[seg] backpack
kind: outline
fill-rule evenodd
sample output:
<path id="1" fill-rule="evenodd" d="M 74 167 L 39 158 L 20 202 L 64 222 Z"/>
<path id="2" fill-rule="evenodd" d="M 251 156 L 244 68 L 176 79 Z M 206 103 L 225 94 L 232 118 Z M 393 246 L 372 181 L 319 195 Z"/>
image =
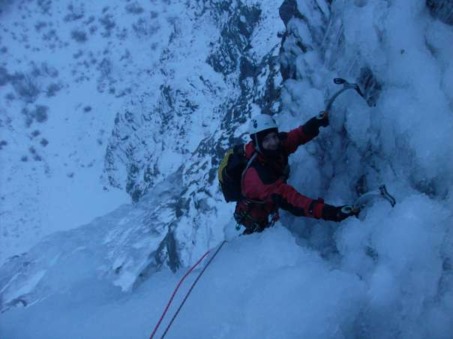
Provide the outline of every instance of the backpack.
<path id="1" fill-rule="evenodd" d="M 254 157 L 250 158 L 250 162 L 246 157 L 244 149 L 244 144 L 237 145 L 227 151 L 223 159 L 220 164 L 218 171 L 218 177 L 220 186 L 226 202 L 230 202 L 239 201 L 242 196 L 241 189 L 242 174 L 249 165 Z"/>

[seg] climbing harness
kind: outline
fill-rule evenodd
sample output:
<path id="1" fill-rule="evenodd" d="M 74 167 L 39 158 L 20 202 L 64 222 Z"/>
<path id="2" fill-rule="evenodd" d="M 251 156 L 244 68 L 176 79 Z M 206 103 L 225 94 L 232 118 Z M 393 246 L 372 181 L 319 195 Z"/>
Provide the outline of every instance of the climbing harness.
<path id="1" fill-rule="evenodd" d="M 239 202 L 234 213 L 234 218 L 236 222 L 236 230 L 239 231 L 242 226 L 246 227 L 245 234 L 250 234 L 256 232 L 260 232 L 267 228 L 272 227 L 280 218 L 278 210 L 271 212 L 265 220 L 258 220 L 250 213 L 254 205 L 256 209 L 257 208 L 265 208 L 266 202 L 242 198 Z"/>
<path id="2" fill-rule="evenodd" d="M 218 247 L 217 249 L 193 282 L 181 303 L 167 326 L 161 338 L 165 337 L 177 316 L 197 283 L 201 277 L 213 260 L 221 250 L 223 246 L 227 241 L 224 240 Z M 169 301 L 166 306 L 149 339 L 153 339 L 165 316 L 177 292 L 184 281 L 190 274 L 208 255 L 213 249 L 210 249 L 190 268 L 180 280 L 177 285 L 171 296 Z"/>

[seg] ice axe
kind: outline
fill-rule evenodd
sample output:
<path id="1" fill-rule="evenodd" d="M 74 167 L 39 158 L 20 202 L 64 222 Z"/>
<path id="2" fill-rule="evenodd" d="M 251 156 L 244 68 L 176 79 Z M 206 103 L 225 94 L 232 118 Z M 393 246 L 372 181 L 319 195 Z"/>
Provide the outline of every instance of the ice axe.
<path id="1" fill-rule="evenodd" d="M 362 195 L 358 198 L 356 200 L 352 206 L 344 206 L 342 210 L 345 213 L 349 214 L 354 213 L 359 213 L 360 209 L 371 201 L 377 199 L 384 199 L 388 201 L 393 208 L 396 204 L 396 200 L 387 190 L 385 185 L 381 185 L 378 189 L 368 192 Z"/>
<path id="2" fill-rule="evenodd" d="M 326 112 L 329 112 L 334 102 L 340 94 L 341 94 L 348 90 L 353 89 L 365 100 L 367 100 L 366 99 L 358 84 L 356 83 L 351 83 L 342 78 L 335 78 L 334 77 L 333 82 L 338 85 L 343 85 L 343 87 L 335 93 L 332 96 L 328 101 L 325 110 L 318 115 L 318 119 L 323 119 L 325 115 Z"/>

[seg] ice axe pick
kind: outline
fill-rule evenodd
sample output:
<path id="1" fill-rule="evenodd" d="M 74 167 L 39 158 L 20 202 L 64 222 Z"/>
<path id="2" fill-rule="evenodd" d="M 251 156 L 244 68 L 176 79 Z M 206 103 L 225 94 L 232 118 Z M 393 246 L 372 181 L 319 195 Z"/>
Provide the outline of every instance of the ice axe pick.
<path id="1" fill-rule="evenodd" d="M 325 114 L 325 112 L 329 112 L 334 102 L 340 94 L 341 94 L 348 90 L 353 89 L 364 99 L 365 99 L 364 95 L 359 86 L 357 83 L 351 83 L 346 80 L 342 78 L 335 78 L 334 77 L 333 82 L 338 85 L 343 85 L 343 87 L 335 93 L 332 96 L 328 101 L 325 110 L 318 115 L 318 119 L 323 119 Z"/>

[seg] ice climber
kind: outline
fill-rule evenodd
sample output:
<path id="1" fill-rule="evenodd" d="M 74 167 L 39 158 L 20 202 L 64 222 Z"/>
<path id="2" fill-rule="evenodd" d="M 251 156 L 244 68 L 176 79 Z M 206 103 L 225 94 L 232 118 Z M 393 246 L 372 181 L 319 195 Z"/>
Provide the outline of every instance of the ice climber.
<path id="1" fill-rule="evenodd" d="M 312 118 L 303 125 L 288 132 L 279 132 L 276 124 L 272 117 L 265 114 L 261 114 L 251 120 L 249 133 L 252 140 L 245 145 L 245 156 L 250 159 L 242 177 L 241 189 L 242 197 L 237 203 L 234 216 L 237 222 L 246 227 L 244 234 L 259 232 L 273 224 L 278 217 L 278 209 L 281 208 L 297 216 L 302 216 L 339 222 L 359 212 L 347 206 L 334 206 L 327 204 L 321 199 L 313 199 L 303 195 L 287 183 L 289 172 L 288 158 L 290 154 L 294 153 L 300 145 L 307 143 L 318 135 L 320 127 L 326 127 L 329 123 L 328 113 L 324 112 L 318 117 Z"/>

